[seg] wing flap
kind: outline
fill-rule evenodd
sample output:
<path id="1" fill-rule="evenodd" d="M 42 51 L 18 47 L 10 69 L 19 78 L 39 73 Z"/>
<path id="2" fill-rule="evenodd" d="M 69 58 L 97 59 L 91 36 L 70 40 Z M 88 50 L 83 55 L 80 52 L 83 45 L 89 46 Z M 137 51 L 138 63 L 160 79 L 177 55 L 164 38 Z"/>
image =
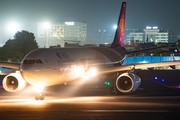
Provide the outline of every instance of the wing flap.
<path id="1" fill-rule="evenodd" d="M 2 62 L 1 60 L 0 65 L 0 67 L 9 68 L 15 69 L 19 69 L 20 68 L 20 64 L 22 63 L 18 63 L 8 62 Z"/>

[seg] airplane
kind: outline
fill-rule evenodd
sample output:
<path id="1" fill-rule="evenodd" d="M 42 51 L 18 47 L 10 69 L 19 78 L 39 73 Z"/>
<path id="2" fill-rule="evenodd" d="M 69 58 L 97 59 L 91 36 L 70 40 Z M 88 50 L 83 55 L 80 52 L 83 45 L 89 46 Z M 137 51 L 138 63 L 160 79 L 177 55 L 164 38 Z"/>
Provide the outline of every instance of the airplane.
<path id="1" fill-rule="evenodd" d="M 33 85 L 36 91 L 35 98 L 37 100 L 44 100 L 45 96 L 42 89 L 46 86 L 50 86 L 62 84 L 67 84 L 75 81 L 79 79 L 86 79 L 81 76 L 88 76 L 90 80 L 96 78 L 99 74 L 99 76 L 104 75 L 111 73 L 116 73 L 121 71 L 125 71 L 125 72 L 116 77 L 115 87 L 121 92 L 124 93 L 130 93 L 136 91 L 140 84 L 141 84 L 141 80 L 135 71 L 138 69 L 148 68 L 177 65 L 180 64 L 180 61 L 173 61 L 150 63 L 145 63 L 135 64 L 121 65 L 126 57 L 126 55 L 130 53 L 144 51 L 144 50 L 127 51 L 123 46 L 124 36 L 125 19 L 126 7 L 126 2 L 123 2 L 121 8 L 116 31 L 114 39 L 111 47 L 89 47 L 67 48 L 42 48 L 36 49 L 27 54 L 24 58 L 21 63 L 0 62 L 0 66 L 3 67 L 17 69 L 16 73 L 11 73 L 4 78 L 2 83 L 5 90 L 9 92 L 18 92 L 24 89 L 27 83 Z"/>

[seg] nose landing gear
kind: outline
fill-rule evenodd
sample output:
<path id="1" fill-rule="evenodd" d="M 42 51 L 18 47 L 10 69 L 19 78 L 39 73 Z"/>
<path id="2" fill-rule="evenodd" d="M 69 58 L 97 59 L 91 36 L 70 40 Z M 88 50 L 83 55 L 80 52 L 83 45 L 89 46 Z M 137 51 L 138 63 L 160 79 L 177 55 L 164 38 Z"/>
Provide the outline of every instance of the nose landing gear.
<path id="1" fill-rule="evenodd" d="M 43 92 L 42 92 L 44 87 L 44 83 L 38 83 L 34 84 L 34 87 L 36 92 L 35 96 L 35 100 L 44 100 L 45 96 Z"/>
<path id="2" fill-rule="evenodd" d="M 40 92 L 42 93 L 36 93 L 35 96 L 35 100 L 44 100 L 45 96 L 44 93 Z"/>

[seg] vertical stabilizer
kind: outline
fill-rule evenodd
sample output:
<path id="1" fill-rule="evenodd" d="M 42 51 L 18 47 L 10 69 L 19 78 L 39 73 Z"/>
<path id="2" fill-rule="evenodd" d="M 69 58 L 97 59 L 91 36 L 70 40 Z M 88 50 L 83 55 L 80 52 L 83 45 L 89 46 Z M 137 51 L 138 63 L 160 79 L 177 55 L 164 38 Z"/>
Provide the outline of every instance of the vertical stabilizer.
<path id="1" fill-rule="evenodd" d="M 124 35 L 125 21 L 126 6 L 126 2 L 123 2 L 122 4 L 120 13 L 118 22 L 116 31 L 113 43 L 112 42 L 111 48 L 122 47 L 123 45 L 124 39 Z"/>

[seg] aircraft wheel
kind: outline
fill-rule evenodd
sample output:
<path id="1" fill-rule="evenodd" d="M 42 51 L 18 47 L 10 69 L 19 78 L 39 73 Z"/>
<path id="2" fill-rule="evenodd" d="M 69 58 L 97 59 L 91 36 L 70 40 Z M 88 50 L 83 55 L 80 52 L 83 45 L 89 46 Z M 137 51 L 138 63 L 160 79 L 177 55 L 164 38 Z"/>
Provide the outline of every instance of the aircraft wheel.
<path id="1" fill-rule="evenodd" d="M 35 98 L 35 100 L 39 100 L 39 93 L 36 93 Z"/>
<path id="2" fill-rule="evenodd" d="M 45 96 L 44 93 L 40 93 L 39 98 L 40 100 L 44 100 Z"/>
<path id="3" fill-rule="evenodd" d="M 44 100 L 45 97 L 44 93 L 36 93 L 35 98 L 35 100 Z"/>
<path id="4" fill-rule="evenodd" d="M 109 95 L 115 95 L 114 88 L 115 87 L 109 87 Z"/>
<path id="5" fill-rule="evenodd" d="M 116 90 L 115 94 L 118 95 L 122 95 L 123 93 L 118 90 Z"/>
<path id="6" fill-rule="evenodd" d="M 115 95 L 122 95 L 122 91 L 121 93 L 117 88 L 115 84 L 114 86 L 114 90 L 113 90 Z"/>

